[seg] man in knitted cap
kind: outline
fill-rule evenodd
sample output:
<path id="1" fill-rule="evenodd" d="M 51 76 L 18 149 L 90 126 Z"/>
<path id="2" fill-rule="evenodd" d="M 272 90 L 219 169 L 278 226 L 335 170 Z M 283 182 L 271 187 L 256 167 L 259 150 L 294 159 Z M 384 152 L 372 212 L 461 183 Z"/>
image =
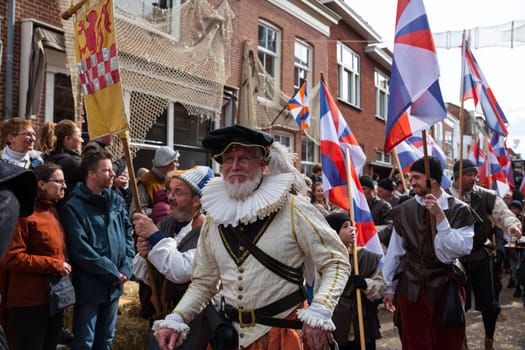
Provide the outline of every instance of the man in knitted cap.
<path id="1" fill-rule="evenodd" d="M 472 251 L 465 259 L 468 281 L 466 287 L 467 294 L 466 309 L 471 307 L 471 290 L 474 294 L 475 300 L 475 308 L 481 312 L 485 330 L 485 349 L 493 350 L 493 339 L 498 315 L 500 311 L 500 307 L 496 297 L 493 281 L 493 264 L 492 255 L 493 249 L 491 233 L 493 223 L 509 236 L 519 238 L 521 237 L 521 223 L 509 209 L 505 203 L 495 192 L 476 185 L 478 170 L 474 163 L 467 159 L 462 159 L 462 173 L 460 177 L 460 161 L 456 162 L 453 168 L 454 174 L 454 181 L 447 191 L 455 197 L 459 198 L 471 206 L 474 211 L 481 217 L 482 221 L 476 224 Z M 462 193 L 458 194 L 460 178 L 462 187 Z"/>
<path id="2" fill-rule="evenodd" d="M 186 290 L 191 279 L 193 260 L 198 239 L 204 216 L 201 211 L 201 197 L 203 188 L 213 176 L 212 169 L 206 166 L 196 166 L 187 170 L 168 173 L 166 187 L 171 213 L 156 226 L 151 218 L 142 213 L 134 213 L 133 218 L 135 232 L 139 237 L 137 241 L 137 254 L 134 260 L 134 273 L 137 278 L 150 285 L 153 276 L 156 285 L 152 290 L 157 292 L 154 298 L 164 298 L 160 302 L 162 309 L 160 314 L 156 314 L 151 320 L 162 318 L 176 305 Z M 203 332 L 206 328 L 203 323 L 202 317 L 198 317 L 189 324 L 193 327 L 191 335 L 180 349 L 197 350 L 206 349 L 208 337 Z M 155 267 L 155 276 L 149 275 L 146 264 L 146 259 Z M 153 335 L 150 340 L 150 349 L 159 349 Z"/>
<path id="3" fill-rule="evenodd" d="M 239 337 L 239 344 L 242 349 L 279 349 L 296 350 L 303 349 L 303 341 L 312 350 L 328 349 L 335 327 L 331 319 L 332 313 L 349 275 L 348 255 L 344 246 L 316 208 L 305 197 L 292 194 L 294 184 L 304 183 L 299 173 L 294 167 L 290 153 L 269 134 L 237 125 L 212 131 L 203 141 L 203 145 L 221 165 L 222 175 L 211 180 L 203 191 L 202 203 L 207 215 L 196 251 L 191 285 L 182 299 L 169 316 L 153 324 L 161 349 L 170 350 L 182 342 L 190 330 L 187 324 L 209 301 L 217 292 L 221 280 L 226 313 L 232 318 Z M 318 291 L 309 307 L 304 308 L 303 265 L 306 259 L 311 259 L 322 277 L 318 282 Z M 298 332 L 291 328 L 302 328 L 301 339 Z"/>
<path id="4" fill-rule="evenodd" d="M 398 195 L 394 193 L 394 182 L 389 178 L 384 178 L 379 181 L 377 185 L 377 196 L 387 202 L 393 207 L 398 203 L 399 197 Z"/>
<path id="5" fill-rule="evenodd" d="M 156 149 L 152 163 L 153 167 L 145 174 L 140 179 L 137 186 L 141 208 L 143 212 L 149 215 L 154 203 L 155 192 L 159 189 L 163 187 L 166 181 L 166 174 L 177 169 L 179 157 L 179 152 L 168 146 L 163 146 Z M 132 203 L 129 211 L 131 217 L 135 210 L 134 203 Z"/>
<path id="6" fill-rule="evenodd" d="M 468 254 L 472 248 L 473 228 L 477 217 L 467 205 L 447 194 L 441 187 L 442 171 L 441 163 L 435 158 L 429 156 L 430 170 L 430 190 L 426 185 L 424 159 L 422 158 L 413 163 L 410 170 L 411 182 L 416 197 L 407 200 L 392 209 L 392 216 L 394 220 L 394 226 L 383 269 L 383 273 L 387 287 L 384 299 L 384 303 L 387 309 L 392 312 L 396 310 L 393 304 L 394 292 L 397 296 L 397 305 L 400 313 L 403 349 L 462 349 L 465 333 L 465 325 L 443 325 L 441 321 L 446 298 L 450 265 L 455 259 Z"/>

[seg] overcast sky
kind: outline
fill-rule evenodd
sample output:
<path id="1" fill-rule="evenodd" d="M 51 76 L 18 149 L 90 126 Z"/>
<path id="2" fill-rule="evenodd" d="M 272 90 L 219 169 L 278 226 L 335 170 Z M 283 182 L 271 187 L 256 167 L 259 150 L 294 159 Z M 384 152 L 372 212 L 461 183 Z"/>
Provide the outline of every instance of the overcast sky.
<path id="1" fill-rule="evenodd" d="M 473 53 L 494 94 L 509 122 L 509 134 L 506 144 L 525 157 L 525 45 L 517 48 L 490 47 L 477 49 L 472 48 Z M 525 0 L 423 0 L 431 29 L 434 33 L 497 25 L 513 21 L 525 20 Z M 381 36 L 386 46 L 392 49 L 394 36 L 397 0 L 345 0 L 349 5 Z M 461 58 L 461 49 L 437 49 L 441 73 L 440 84 L 445 101 L 460 105 Z M 520 140 L 518 147 L 514 148 L 516 140 Z M 465 105 L 467 109 L 473 106 Z"/>

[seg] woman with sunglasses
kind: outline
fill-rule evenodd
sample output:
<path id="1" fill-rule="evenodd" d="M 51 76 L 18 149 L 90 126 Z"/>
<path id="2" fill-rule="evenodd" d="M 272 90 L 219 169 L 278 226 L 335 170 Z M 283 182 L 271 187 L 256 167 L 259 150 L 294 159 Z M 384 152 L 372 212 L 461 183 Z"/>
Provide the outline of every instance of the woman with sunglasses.
<path id="1" fill-rule="evenodd" d="M 7 292 L 3 301 L 7 309 L 7 332 L 11 349 L 24 350 L 47 350 L 56 349 L 59 334 L 62 324 L 63 310 L 50 316 L 48 293 L 48 276 L 70 275 L 72 269 L 67 260 L 64 231 L 56 213 L 55 204 L 64 197 L 66 186 L 62 170 L 58 165 L 51 163 L 46 163 L 32 170 L 37 180 L 38 195 L 34 213 L 26 218 L 19 219 L 14 235 L 2 264 L 2 272 L 7 272 Z"/>
<path id="2" fill-rule="evenodd" d="M 29 120 L 18 118 L 12 118 L 4 121 L 0 128 L 3 148 L 1 152 L 1 158 L 9 163 L 29 169 L 32 169 L 43 163 L 40 153 L 34 149 L 36 138 L 36 134 L 32 124 Z"/>

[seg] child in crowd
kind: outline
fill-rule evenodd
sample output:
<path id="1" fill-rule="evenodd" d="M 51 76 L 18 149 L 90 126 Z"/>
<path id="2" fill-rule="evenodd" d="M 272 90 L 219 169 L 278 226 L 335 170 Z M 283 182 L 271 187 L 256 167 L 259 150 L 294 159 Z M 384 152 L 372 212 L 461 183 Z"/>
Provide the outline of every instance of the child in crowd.
<path id="1" fill-rule="evenodd" d="M 332 318 L 336 326 L 334 337 L 338 344 L 340 350 L 361 350 L 360 341 L 356 294 L 356 289 L 360 289 L 362 293 L 363 322 L 365 330 L 365 341 L 367 350 L 376 350 L 375 341 L 381 337 L 379 330 L 380 326 L 377 307 L 382 300 L 386 285 L 382 275 L 379 263 L 382 256 L 362 248 L 358 248 L 358 259 L 359 275 L 355 275 L 353 267 L 351 275 L 336 307 Z M 326 219 L 330 225 L 339 235 L 342 241 L 347 247 L 351 264 L 353 265 L 353 247 L 356 237 L 354 228 L 348 214 L 340 212 L 328 215 Z"/>

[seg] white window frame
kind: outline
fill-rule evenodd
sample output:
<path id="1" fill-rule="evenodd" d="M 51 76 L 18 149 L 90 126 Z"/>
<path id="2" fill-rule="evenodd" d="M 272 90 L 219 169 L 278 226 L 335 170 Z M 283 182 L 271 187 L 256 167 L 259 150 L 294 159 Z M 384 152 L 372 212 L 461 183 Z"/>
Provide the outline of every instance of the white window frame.
<path id="1" fill-rule="evenodd" d="M 443 127 L 441 122 L 439 122 L 435 124 L 434 135 L 434 140 L 438 146 L 440 146 L 442 149 L 443 143 Z"/>
<path id="2" fill-rule="evenodd" d="M 166 143 L 160 143 L 156 145 L 150 143 L 142 142 L 130 142 L 130 145 L 137 147 L 141 149 L 150 150 L 155 150 L 161 146 L 165 146 L 174 147 L 174 102 L 170 101 L 167 106 L 166 129 Z M 124 107 L 128 114 L 126 115 L 130 116 L 131 106 L 131 93 L 127 91 L 124 94 Z"/>
<path id="3" fill-rule="evenodd" d="M 54 103 L 55 81 L 55 74 L 63 74 L 69 76 L 70 72 L 66 68 L 57 66 L 50 64 L 46 64 L 45 93 L 45 112 L 44 119 L 45 123 L 54 121 Z"/>
<path id="4" fill-rule="evenodd" d="M 350 48 L 340 42 L 337 42 L 337 53 L 338 75 L 338 98 L 343 101 L 360 109 L 360 56 Z"/>
<path id="5" fill-rule="evenodd" d="M 306 174 L 306 168 L 310 169 L 314 166 L 313 165 L 319 162 L 319 146 L 312 140 L 306 137 L 303 137 L 301 141 L 303 144 L 303 142 L 310 143 L 313 145 L 313 155 L 307 154 L 305 153 L 308 151 L 308 147 L 301 147 L 302 153 L 302 154 L 305 158 L 309 156 L 310 158 L 309 160 L 305 160 L 301 158 L 301 167 L 302 171 Z"/>
<path id="6" fill-rule="evenodd" d="M 272 68 L 274 73 L 273 75 L 267 71 L 266 72 L 272 79 L 276 91 L 280 90 L 280 77 L 281 55 L 281 39 L 282 35 L 279 29 L 273 25 L 265 21 L 259 20 L 258 25 L 258 31 L 263 26 L 266 30 L 270 30 L 276 33 L 275 40 L 275 52 L 267 48 L 267 45 L 263 46 L 260 46 L 259 40 L 257 45 L 258 53 L 258 58 L 261 53 L 265 56 L 264 57 L 270 56 L 274 59 Z M 263 86 L 260 92 L 260 96 L 263 98 L 267 96 L 266 92 L 266 88 L 267 87 Z M 264 68 L 266 69 L 266 63 L 264 58 L 261 62 Z M 277 98 L 276 96 L 273 97 Z"/>
<path id="7" fill-rule="evenodd" d="M 277 132 L 273 134 L 274 140 L 274 141 L 279 142 L 285 146 L 288 147 L 291 152 L 295 151 L 294 150 L 294 137 L 292 134 L 281 132 Z M 282 142 L 283 140 L 284 139 L 288 140 L 288 144 Z"/>
<path id="8" fill-rule="evenodd" d="M 376 94 L 376 117 L 382 120 L 386 120 L 388 108 L 389 94 L 389 86 L 390 78 L 385 74 L 379 70 L 375 70 L 374 74 L 374 78 Z"/>
<path id="9" fill-rule="evenodd" d="M 450 158 L 453 158 L 453 131 L 449 130 L 444 132 L 444 145 L 442 148 L 446 156 Z"/>
<path id="10" fill-rule="evenodd" d="M 383 150 L 376 149 L 375 154 L 376 152 L 376 161 L 379 162 L 388 164 L 392 164 L 392 161 L 391 154 L 387 152 L 386 154 Z"/>
<path id="11" fill-rule="evenodd" d="M 303 72 L 303 79 L 307 79 L 307 83 L 308 87 L 311 83 L 312 67 L 312 54 L 313 50 L 312 47 L 302 40 L 296 39 L 294 47 L 294 89 L 297 90 L 299 89 L 302 83 L 301 78 L 297 79 L 295 78 L 301 75 L 300 73 Z M 303 51 L 306 51 L 306 63 L 300 62 L 303 55 Z M 296 74 L 297 71 L 300 74 Z"/>

